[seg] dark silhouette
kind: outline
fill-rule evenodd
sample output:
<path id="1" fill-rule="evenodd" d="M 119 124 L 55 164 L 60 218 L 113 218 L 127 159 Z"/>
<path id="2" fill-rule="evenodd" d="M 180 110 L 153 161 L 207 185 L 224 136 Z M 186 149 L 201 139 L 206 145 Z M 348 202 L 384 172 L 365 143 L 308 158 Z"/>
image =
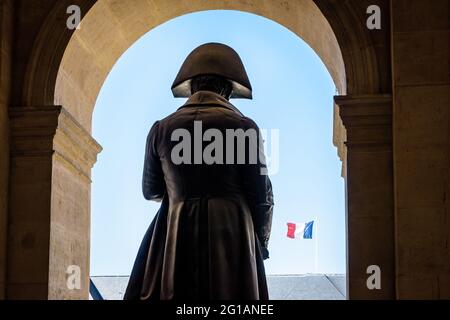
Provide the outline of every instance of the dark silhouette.
<path id="1" fill-rule="evenodd" d="M 252 89 L 242 62 L 237 53 L 229 47 L 219 43 L 209 43 L 196 48 L 186 59 L 172 87 L 174 97 L 190 97 L 176 112 L 152 125 L 147 141 L 143 179 L 143 191 L 145 199 L 162 201 L 161 207 L 146 233 L 137 256 L 124 299 L 133 300 L 186 299 L 190 300 L 235 299 L 268 299 L 268 294 L 263 259 L 269 258 L 268 245 L 271 226 L 273 206 L 272 188 L 268 176 L 262 173 L 266 168 L 264 159 L 262 138 L 257 134 L 256 147 L 261 156 L 252 164 L 246 152 L 244 164 L 212 164 L 174 163 L 171 152 L 178 141 L 172 141 L 172 133 L 180 128 L 188 131 L 193 138 L 195 131 L 194 121 L 201 121 L 203 130 L 216 129 L 225 135 L 227 129 L 259 130 L 255 122 L 241 114 L 242 113 L 227 100 L 231 98 L 252 98 Z M 244 151 L 250 150 L 252 143 L 247 138 Z M 235 147 L 233 158 L 243 151 Z M 199 150 L 192 146 L 191 155 Z M 225 155 L 228 149 L 222 148 Z"/>

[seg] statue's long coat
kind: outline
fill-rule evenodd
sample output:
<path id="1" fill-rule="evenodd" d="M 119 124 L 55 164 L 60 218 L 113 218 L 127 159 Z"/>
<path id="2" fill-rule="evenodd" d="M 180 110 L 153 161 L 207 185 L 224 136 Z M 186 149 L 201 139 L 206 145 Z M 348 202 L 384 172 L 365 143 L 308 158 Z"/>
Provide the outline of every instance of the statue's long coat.
<path id="1" fill-rule="evenodd" d="M 262 155 L 256 163 L 250 164 L 247 156 L 246 164 L 175 164 L 171 158 L 172 148 L 180 142 L 171 140 L 172 131 L 179 128 L 188 129 L 194 145 L 194 121 L 201 121 L 203 132 L 212 127 L 222 131 L 225 145 L 226 129 L 260 130 L 252 120 L 244 116 L 231 104 L 219 95 L 208 91 L 199 91 L 189 98 L 186 104 L 165 119 L 156 122 L 150 130 L 147 141 L 143 181 L 144 197 L 149 200 L 162 200 L 161 207 L 146 233 L 138 253 L 124 299 L 156 300 L 161 299 L 268 299 L 268 294 L 263 261 L 268 255 L 267 248 L 272 218 L 273 200 L 271 184 L 267 175 L 262 174 L 266 168 L 263 153 L 262 138 L 257 134 L 257 147 Z M 247 155 L 252 144 L 246 141 Z M 226 161 L 226 147 L 222 158 Z M 194 161 L 194 151 L 192 146 L 192 161 Z"/>

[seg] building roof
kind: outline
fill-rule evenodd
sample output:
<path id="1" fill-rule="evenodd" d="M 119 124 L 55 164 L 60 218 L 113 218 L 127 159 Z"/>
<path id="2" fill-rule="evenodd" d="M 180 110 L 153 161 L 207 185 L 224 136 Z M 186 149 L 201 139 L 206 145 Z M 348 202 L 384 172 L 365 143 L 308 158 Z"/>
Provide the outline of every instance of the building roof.
<path id="1" fill-rule="evenodd" d="M 268 275 L 267 278 L 270 299 L 275 300 L 344 300 L 346 295 L 346 286 L 345 275 L 339 274 L 305 274 L 301 275 Z M 122 300 L 129 278 L 128 276 L 95 276 L 90 278 L 101 295 L 105 300 Z"/>

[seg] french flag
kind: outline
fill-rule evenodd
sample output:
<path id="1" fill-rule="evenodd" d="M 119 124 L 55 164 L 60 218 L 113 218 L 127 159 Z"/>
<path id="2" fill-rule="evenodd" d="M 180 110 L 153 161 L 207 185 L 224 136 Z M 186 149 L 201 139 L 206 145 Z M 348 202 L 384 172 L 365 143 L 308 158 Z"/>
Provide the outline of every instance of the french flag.
<path id="1" fill-rule="evenodd" d="M 287 233 L 287 237 L 292 239 L 299 238 L 308 239 L 312 239 L 313 226 L 314 222 L 315 221 L 310 221 L 312 222 L 302 223 L 287 223 L 288 229 Z"/>

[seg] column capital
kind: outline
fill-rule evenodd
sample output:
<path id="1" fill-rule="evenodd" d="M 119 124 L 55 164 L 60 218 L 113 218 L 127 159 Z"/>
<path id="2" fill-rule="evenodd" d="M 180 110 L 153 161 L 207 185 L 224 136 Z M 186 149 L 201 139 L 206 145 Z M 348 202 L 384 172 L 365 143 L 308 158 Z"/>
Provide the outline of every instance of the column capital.
<path id="1" fill-rule="evenodd" d="M 11 148 L 10 152 L 12 158 L 21 157 L 42 157 L 51 156 L 53 152 L 52 144 L 58 123 L 58 118 L 61 111 L 61 106 L 44 106 L 40 107 L 13 107 L 9 109 L 10 126 Z"/>
<path id="2" fill-rule="evenodd" d="M 58 119 L 58 125 L 53 142 L 53 149 L 55 152 L 55 156 L 60 158 L 69 164 L 83 175 L 90 179 L 90 173 L 93 166 L 97 160 L 97 156 L 102 150 L 101 145 L 92 137 L 90 133 L 83 128 L 63 107 Z"/>
<path id="3" fill-rule="evenodd" d="M 80 124 L 61 106 L 52 106 L 18 107 L 14 107 L 9 110 L 11 139 L 11 157 L 15 158 L 32 157 L 41 157 L 54 156 L 59 158 L 81 173 L 85 177 L 90 179 L 90 171 L 96 161 L 98 153 L 103 149 Z"/>
<path id="4" fill-rule="evenodd" d="M 379 94 L 377 95 L 357 95 L 335 96 L 334 99 L 340 110 L 340 115 L 346 127 L 358 126 L 385 125 L 391 125 L 392 121 L 392 95 Z"/>
<path id="5" fill-rule="evenodd" d="M 347 133 L 347 140 L 345 144 L 349 148 L 358 149 L 362 151 L 371 151 L 392 149 L 392 96 L 387 94 L 374 94 L 372 95 L 358 95 L 336 96 L 334 98 L 336 104 L 339 108 L 339 113 Z"/>

